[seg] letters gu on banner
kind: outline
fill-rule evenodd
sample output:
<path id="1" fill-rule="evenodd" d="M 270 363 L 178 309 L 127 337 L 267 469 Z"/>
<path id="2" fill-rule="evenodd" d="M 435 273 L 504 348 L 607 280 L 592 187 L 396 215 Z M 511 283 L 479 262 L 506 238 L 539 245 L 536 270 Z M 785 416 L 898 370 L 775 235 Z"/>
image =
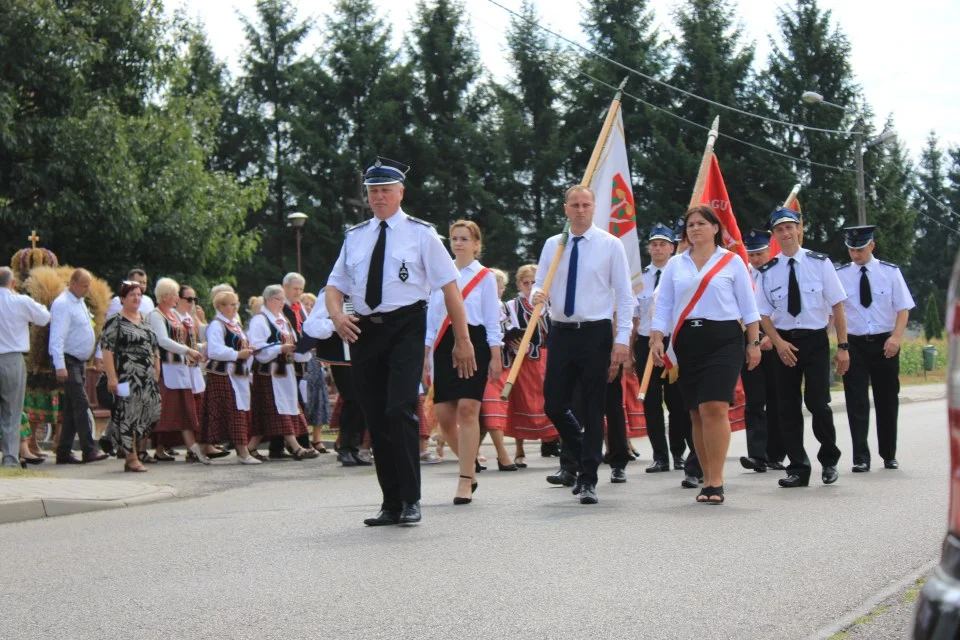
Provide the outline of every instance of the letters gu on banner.
<path id="1" fill-rule="evenodd" d="M 720 170 L 716 155 L 712 155 L 711 160 L 711 165 L 705 182 L 705 186 L 701 198 L 701 204 L 708 205 L 714 209 L 722 226 L 723 243 L 726 249 L 737 253 L 748 267 L 749 263 L 742 238 Z"/>
<path id="2" fill-rule="evenodd" d="M 635 206 L 625 140 L 622 115 L 619 111 L 589 185 L 596 197 L 596 208 L 594 218 L 594 224 L 619 238 L 625 247 L 634 294 L 642 288 L 642 268 L 636 220 Z"/>

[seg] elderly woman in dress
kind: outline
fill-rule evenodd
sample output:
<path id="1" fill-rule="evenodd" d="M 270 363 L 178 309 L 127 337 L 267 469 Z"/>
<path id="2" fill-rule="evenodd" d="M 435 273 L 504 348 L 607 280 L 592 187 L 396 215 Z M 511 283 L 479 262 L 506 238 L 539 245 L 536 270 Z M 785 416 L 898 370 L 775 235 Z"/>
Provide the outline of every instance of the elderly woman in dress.
<path id="1" fill-rule="evenodd" d="M 115 396 L 114 405 L 111 415 L 111 426 L 119 435 L 119 448 L 125 456 L 125 472 L 146 472 L 138 457 L 139 443 L 150 436 L 152 427 L 161 416 L 160 393 L 157 382 L 160 372 L 158 345 L 155 335 L 139 312 L 142 295 L 141 287 L 135 282 L 125 282 L 120 288 L 121 311 L 110 320 L 104 328 L 101 343 L 108 390 Z"/>
<path id="2" fill-rule="evenodd" d="M 180 285 L 171 278 L 161 278 L 154 287 L 158 306 L 146 317 L 157 338 L 161 361 L 161 384 L 162 410 L 159 422 L 154 430 L 157 460 L 169 461 L 173 458 L 165 454 L 156 436 L 160 434 L 180 432 L 189 451 L 187 461 L 197 461 L 209 465 L 209 458 L 196 441 L 196 434 L 199 430 L 197 390 L 202 391 L 192 370 L 197 369 L 203 357 L 197 349 L 197 336 L 192 327 L 188 327 L 176 309 L 180 299 Z"/>
<path id="3" fill-rule="evenodd" d="M 263 292 L 264 303 L 259 314 L 251 319 L 248 335 L 250 347 L 254 350 L 252 413 L 252 437 L 250 441 L 251 454 L 261 460 L 265 459 L 257 453 L 257 448 L 263 438 L 281 437 L 292 450 L 294 458 L 298 460 L 318 457 L 318 452 L 312 448 L 302 446 L 297 440 L 297 436 L 306 431 L 306 423 L 298 401 L 298 389 L 294 366 L 294 362 L 307 362 L 312 357 L 310 353 L 295 354 L 296 334 L 283 312 L 285 302 L 284 289 L 278 285 L 269 285 Z"/>

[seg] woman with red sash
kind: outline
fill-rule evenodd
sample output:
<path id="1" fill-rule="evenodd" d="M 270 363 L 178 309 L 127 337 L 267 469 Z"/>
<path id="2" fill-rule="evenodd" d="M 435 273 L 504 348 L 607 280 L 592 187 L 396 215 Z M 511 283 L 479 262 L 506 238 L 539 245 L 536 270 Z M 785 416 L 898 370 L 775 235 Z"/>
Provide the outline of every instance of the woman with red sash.
<path id="1" fill-rule="evenodd" d="M 450 225 L 449 240 L 459 274 L 458 283 L 463 296 L 470 339 L 474 347 L 477 366 L 476 372 L 468 378 L 461 378 L 453 365 L 454 338 L 441 291 L 434 291 L 428 304 L 424 372 L 433 371 L 435 412 L 447 442 L 457 439 L 460 476 L 454 504 L 469 504 L 477 485 L 475 465 L 480 439 L 479 415 L 487 382 L 498 379 L 502 373 L 500 315 L 500 308 L 495 275 L 476 260 L 482 246 L 481 230 L 473 221 L 459 220 Z"/>
<path id="2" fill-rule="evenodd" d="M 543 385 L 545 377 L 547 352 L 546 345 L 549 323 L 549 313 L 545 306 L 530 340 L 526 356 L 523 361 L 509 399 L 506 435 L 516 439 L 516 450 L 515 463 L 521 468 L 526 467 L 526 457 L 524 449 L 524 440 L 540 440 L 544 444 L 557 442 L 560 436 L 544 411 Z M 530 300 L 531 292 L 536 276 L 537 264 L 530 264 L 519 267 L 516 276 L 516 283 L 519 293 L 516 298 L 507 302 L 510 329 L 526 330 L 533 313 L 533 305 Z M 514 352 L 520 341 L 516 340 L 506 347 Z"/>
<path id="3" fill-rule="evenodd" d="M 499 471 L 517 471 L 518 467 L 511 459 L 504 445 L 504 432 L 507 424 L 508 412 L 508 402 L 501 399 L 503 389 L 512 363 L 511 352 L 505 348 L 501 348 L 503 366 L 504 370 L 499 378 L 488 381 L 485 390 L 480 413 L 481 443 L 485 432 L 489 432 L 497 453 L 497 464 Z M 490 268 L 495 277 L 497 284 L 501 336 L 505 335 L 508 326 L 509 316 L 506 306 L 502 301 L 508 278 L 507 274 L 500 269 Z"/>
<path id="4" fill-rule="evenodd" d="M 655 364 L 670 369 L 679 367 L 679 386 L 684 405 L 691 415 L 694 446 L 704 474 L 704 486 L 697 498 L 700 503 L 717 505 L 724 502 L 723 471 L 730 440 L 729 408 L 734 402 L 735 390 L 745 356 L 743 333 L 745 325 L 748 341 L 745 358 L 750 370 L 760 361 L 759 338 L 759 317 L 751 279 L 744 263 L 737 255 L 723 248 L 723 227 L 711 207 L 700 205 L 687 210 L 682 234 L 691 247 L 669 261 L 662 275 L 651 328 L 650 344 Z M 665 349 L 662 337 L 671 334 L 670 345 Z"/>

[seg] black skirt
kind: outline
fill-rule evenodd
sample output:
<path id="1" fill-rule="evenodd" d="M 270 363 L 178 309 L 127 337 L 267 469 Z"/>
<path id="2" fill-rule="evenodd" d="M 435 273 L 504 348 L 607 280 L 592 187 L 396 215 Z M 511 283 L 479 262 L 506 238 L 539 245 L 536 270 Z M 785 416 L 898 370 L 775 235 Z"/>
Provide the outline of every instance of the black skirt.
<path id="1" fill-rule="evenodd" d="M 482 401 L 487 381 L 491 354 L 490 348 L 487 343 L 486 330 L 483 326 L 468 325 L 469 334 L 475 353 L 477 369 L 473 376 L 464 379 L 460 378 L 452 363 L 452 356 L 454 344 L 454 335 L 452 327 L 447 330 L 433 354 L 434 362 L 434 402 L 439 403 L 464 399 Z"/>
<path id="2" fill-rule="evenodd" d="M 674 348 L 678 360 L 679 374 L 678 382 L 685 409 L 695 411 L 703 402 L 720 401 L 733 405 L 735 389 L 744 361 L 745 354 L 743 330 L 739 321 L 714 321 L 699 319 L 688 319 L 679 330 Z"/>

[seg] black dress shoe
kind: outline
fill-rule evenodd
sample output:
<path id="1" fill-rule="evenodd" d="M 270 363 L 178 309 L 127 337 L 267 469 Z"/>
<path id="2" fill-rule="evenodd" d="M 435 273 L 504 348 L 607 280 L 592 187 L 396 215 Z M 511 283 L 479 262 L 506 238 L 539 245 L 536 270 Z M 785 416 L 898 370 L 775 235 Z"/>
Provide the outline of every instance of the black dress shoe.
<path id="1" fill-rule="evenodd" d="M 899 468 L 899 464 L 895 457 L 884 461 L 884 465 L 885 469 L 889 469 L 894 470 Z"/>
<path id="2" fill-rule="evenodd" d="M 57 456 L 55 462 L 57 465 L 66 464 L 72 465 L 77 464 L 82 464 L 82 461 L 71 454 L 67 456 Z"/>
<path id="3" fill-rule="evenodd" d="M 759 473 L 766 472 L 767 468 L 766 462 L 757 458 L 741 456 L 740 459 L 741 466 L 746 469 L 754 470 Z"/>
<path id="4" fill-rule="evenodd" d="M 498 470 L 507 472 L 512 471 L 518 471 L 519 467 L 513 463 L 505 465 L 501 464 L 498 459 L 497 465 L 498 463 Z"/>
<path id="5" fill-rule="evenodd" d="M 33 465 L 37 465 L 42 464 L 45 460 L 45 458 L 39 457 L 34 458 L 32 457 L 21 457 L 20 459 L 22 468 L 26 468 L 27 464 Z"/>
<path id="6" fill-rule="evenodd" d="M 341 463 L 345 467 L 354 467 L 358 466 L 357 460 L 350 451 L 340 451 L 337 456 L 337 461 Z"/>
<path id="7" fill-rule="evenodd" d="M 116 453 L 115 447 L 110 439 L 105 437 L 101 437 L 98 441 L 98 444 L 103 452 L 109 456 L 114 456 Z"/>
<path id="8" fill-rule="evenodd" d="M 809 479 L 802 479 L 799 475 L 791 474 L 784 478 L 779 480 L 778 482 L 781 487 L 788 488 L 792 488 L 805 487 L 809 485 Z"/>
<path id="9" fill-rule="evenodd" d="M 403 503 L 403 507 L 399 516 L 399 524 L 404 525 L 410 525 L 419 523 L 421 520 L 421 511 L 419 502 L 415 502 L 413 503 Z"/>
<path id="10" fill-rule="evenodd" d="M 767 468 L 771 470 L 779 470 L 781 471 L 786 469 L 786 468 L 782 461 L 768 461 L 766 464 Z"/>
<path id="11" fill-rule="evenodd" d="M 221 458 L 230 455 L 230 451 L 223 449 L 215 449 L 213 452 L 205 453 L 206 456 L 211 459 Z"/>
<path id="12" fill-rule="evenodd" d="M 355 453 L 351 453 L 351 454 L 355 461 L 358 466 L 371 466 L 374 464 L 371 460 L 363 458 L 359 454 Z"/>
<path id="13" fill-rule="evenodd" d="M 822 472 L 822 480 L 824 484 L 832 484 L 838 481 L 839 475 L 836 467 L 832 466 L 824 466 Z"/>
<path id="14" fill-rule="evenodd" d="M 486 470 L 488 466 L 484 465 L 481 465 L 479 461 L 475 461 L 475 472 L 478 473 Z"/>
<path id="15" fill-rule="evenodd" d="M 553 441 L 541 444 L 541 457 L 560 457 L 560 440 L 555 440 Z"/>
<path id="16" fill-rule="evenodd" d="M 292 459 L 295 457 L 285 451 L 270 451 L 269 454 L 269 459 L 273 460 Z"/>
<path id="17" fill-rule="evenodd" d="M 382 509 L 375 517 L 365 519 L 364 524 L 371 527 L 391 525 L 395 525 L 399 523 L 400 516 L 400 512 Z"/>
<path id="18" fill-rule="evenodd" d="M 870 465 L 867 463 L 858 463 L 853 465 L 852 469 L 851 469 L 853 473 L 864 473 L 870 471 Z"/>
<path id="19" fill-rule="evenodd" d="M 687 475 L 681 482 L 681 486 L 684 488 L 697 488 L 699 484 L 703 483 L 703 478 L 690 475 Z"/>
<path id="20" fill-rule="evenodd" d="M 580 494 L 580 504 L 598 504 L 598 499 L 595 488 L 595 485 L 583 485 Z"/>
<path id="21" fill-rule="evenodd" d="M 576 484 L 576 475 L 568 470 L 560 469 L 559 471 L 546 477 L 547 482 L 553 485 L 560 485 L 572 487 Z"/>
<path id="22" fill-rule="evenodd" d="M 107 454 L 98 452 L 92 452 L 87 454 L 83 454 L 82 461 L 85 465 L 87 463 L 98 462 L 104 460 L 108 458 Z"/>
<path id="23" fill-rule="evenodd" d="M 645 473 L 669 472 L 670 470 L 669 463 L 661 461 L 654 461 L 650 466 L 646 468 Z"/>
<path id="24" fill-rule="evenodd" d="M 685 459 L 682 455 L 680 456 L 673 456 L 673 465 L 674 470 L 684 470 L 685 466 Z"/>
<path id="25" fill-rule="evenodd" d="M 627 479 L 626 478 L 625 470 L 621 468 L 613 468 L 611 471 L 611 483 L 626 483 Z"/>

